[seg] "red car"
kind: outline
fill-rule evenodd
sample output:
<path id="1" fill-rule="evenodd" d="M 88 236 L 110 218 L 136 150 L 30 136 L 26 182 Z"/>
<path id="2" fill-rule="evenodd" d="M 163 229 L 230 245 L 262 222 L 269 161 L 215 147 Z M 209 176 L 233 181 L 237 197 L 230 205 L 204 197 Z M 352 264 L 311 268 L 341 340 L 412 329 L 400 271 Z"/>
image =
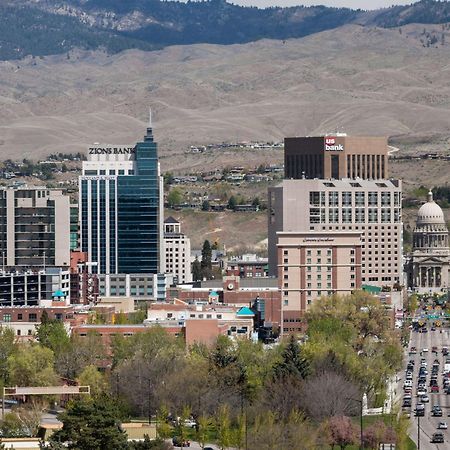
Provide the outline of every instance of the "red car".
<path id="1" fill-rule="evenodd" d="M 434 393 L 439 393 L 439 386 L 435 385 L 434 385 L 432 386 L 431 387 L 431 392 Z"/>

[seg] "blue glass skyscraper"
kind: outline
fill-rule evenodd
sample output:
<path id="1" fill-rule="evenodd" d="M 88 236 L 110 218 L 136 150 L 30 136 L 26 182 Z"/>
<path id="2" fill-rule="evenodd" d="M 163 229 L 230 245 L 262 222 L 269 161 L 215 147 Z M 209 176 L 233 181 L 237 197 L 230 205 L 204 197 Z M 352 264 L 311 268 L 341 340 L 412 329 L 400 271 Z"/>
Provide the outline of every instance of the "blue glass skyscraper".
<path id="1" fill-rule="evenodd" d="M 162 187 L 157 151 L 157 145 L 153 138 L 151 123 L 143 140 L 134 147 L 126 147 L 96 146 L 89 148 L 88 161 L 83 162 L 83 172 L 80 178 L 80 225 L 81 249 L 87 252 L 93 265 L 92 271 L 103 274 L 126 273 L 143 273 L 147 274 L 158 273 L 160 269 L 160 255 L 162 239 L 162 207 L 161 203 Z"/>

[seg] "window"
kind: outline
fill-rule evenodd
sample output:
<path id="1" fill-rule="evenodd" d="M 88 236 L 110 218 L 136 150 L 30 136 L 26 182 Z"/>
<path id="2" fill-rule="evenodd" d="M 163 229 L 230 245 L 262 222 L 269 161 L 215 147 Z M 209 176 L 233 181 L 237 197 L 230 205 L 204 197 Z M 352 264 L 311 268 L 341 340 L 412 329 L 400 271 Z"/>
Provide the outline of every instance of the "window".
<path id="1" fill-rule="evenodd" d="M 337 208 L 330 208 L 329 211 L 329 223 L 339 223 L 339 209 Z"/>
<path id="2" fill-rule="evenodd" d="M 30 329 L 28 329 L 28 336 L 31 336 L 32 334 L 32 330 Z"/>
<path id="3" fill-rule="evenodd" d="M 352 193 L 350 192 L 342 192 L 342 205 L 345 206 L 351 206 L 352 204 Z"/>
<path id="4" fill-rule="evenodd" d="M 19 328 L 17 331 L 17 336 L 20 336 L 21 335 L 21 331 Z"/>
<path id="5" fill-rule="evenodd" d="M 356 208 L 355 211 L 355 222 L 358 223 L 364 223 L 365 221 L 365 209 L 363 208 Z"/>
<path id="6" fill-rule="evenodd" d="M 329 197 L 328 195 L 329 200 L 328 204 L 330 205 L 328 206 L 339 206 L 339 203 L 338 192 L 329 192 Z"/>
<path id="7" fill-rule="evenodd" d="M 358 206 L 364 206 L 365 204 L 365 192 L 356 192 L 355 195 L 355 205 Z"/>
<path id="8" fill-rule="evenodd" d="M 382 192 L 381 195 L 381 205 L 384 206 L 390 206 L 391 204 L 391 193 L 389 192 Z"/>
<path id="9" fill-rule="evenodd" d="M 37 314 L 35 313 L 30 313 L 29 316 L 29 322 L 37 322 Z"/>
<path id="10" fill-rule="evenodd" d="M 369 206 L 377 206 L 378 204 L 378 193 L 376 192 L 369 192 L 368 195 L 368 202 Z"/>
<path id="11" fill-rule="evenodd" d="M 369 218 L 369 223 L 377 223 L 378 221 L 378 209 L 376 208 L 369 208 L 368 214 L 369 214 L 368 220 Z"/>
<path id="12" fill-rule="evenodd" d="M 352 212 L 351 208 L 342 208 L 342 222 L 345 223 L 351 223 L 352 221 Z"/>
<path id="13" fill-rule="evenodd" d="M 391 220 L 391 209 L 389 208 L 382 208 L 381 213 L 381 221 L 384 223 L 389 223 Z"/>
<path id="14" fill-rule="evenodd" d="M 18 322 L 19 321 L 23 320 L 23 314 L 21 313 L 19 313 L 17 317 Z"/>

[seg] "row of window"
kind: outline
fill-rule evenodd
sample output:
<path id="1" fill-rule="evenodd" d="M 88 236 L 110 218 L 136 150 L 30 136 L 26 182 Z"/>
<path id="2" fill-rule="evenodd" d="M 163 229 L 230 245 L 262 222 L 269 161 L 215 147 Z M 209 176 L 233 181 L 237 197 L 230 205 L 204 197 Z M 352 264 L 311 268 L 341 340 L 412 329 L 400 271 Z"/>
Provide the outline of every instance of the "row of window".
<path id="1" fill-rule="evenodd" d="M 346 191 L 342 192 L 336 191 L 324 192 L 326 191 L 310 191 L 310 206 L 321 206 L 325 207 L 328 203 L 328 206 L 366 206 L 366 201 L 368 206 L 392 206 L 392 199 L 394 207 L 401 207 L 401 192 L 370 192 L 360 191 L 356 192 Z M 326 197 L 328 197 L 328 202 L 326 202 Z"/>

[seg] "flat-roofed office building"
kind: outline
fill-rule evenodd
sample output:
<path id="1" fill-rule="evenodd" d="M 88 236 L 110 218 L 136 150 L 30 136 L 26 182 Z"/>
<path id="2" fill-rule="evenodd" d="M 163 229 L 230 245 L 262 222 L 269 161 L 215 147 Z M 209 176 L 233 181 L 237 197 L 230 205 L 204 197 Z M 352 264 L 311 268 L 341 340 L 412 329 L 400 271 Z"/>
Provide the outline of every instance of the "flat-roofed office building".
<path id="1" fill-rule="evenodd" d="M 80 250 L 88 253 L 91 264 L 89 269 L 100 274 L 122 274 L 137 273 L 154 274 L 160 272 L 163 245 L 162 206 L 161 196 L 163 191 L 157 152 L 157 145 L 153 138 L 151 124 L 142 142 L 138 142 L 135 146 L 119 146 L 115 147 L 98 145 L 89 148 L 87 161 L 83 162 L 82 173 L 80 180 L 79 206 L 80 210 Z"/>
<path id="2" fill-rule="evenodd" d="M 317 137 L 285 137 L 285 179 L 292 179 L 341 179 L 345 178 L 354 179 L 358 178 L 365 179 L 388 179 L 388 148 L 387 137 L 370 137 L 339 135 Z"/>
<path id="3" fill-rule="evenodd" d="M 277 246 L 280 232 L 299 233 L 309 232 L 313 235 L 318 232 L 332 234 L 338 232 L 358 232 L 361 236 L 361 283 L 379 286 L 402 283 L 403 266 L 402 261 L 402 220 L 401 207 L 402 193 L 401 180 L 318 180 L 285 180 L 278 186 L 269 188 L 269 275 L 280 276 L 278 269 L 279 257 Z"/>

